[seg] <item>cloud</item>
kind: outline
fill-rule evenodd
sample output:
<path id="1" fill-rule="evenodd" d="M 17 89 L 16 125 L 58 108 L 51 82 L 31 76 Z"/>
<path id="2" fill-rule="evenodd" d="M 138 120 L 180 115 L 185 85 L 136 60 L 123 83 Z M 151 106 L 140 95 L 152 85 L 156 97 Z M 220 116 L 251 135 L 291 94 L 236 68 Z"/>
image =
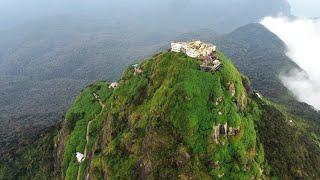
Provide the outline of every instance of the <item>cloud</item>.
<path id="1" fill-rule="evenodd" d="M 317 109 L 320 110 L 320 97 L 319 92 L 320 94 L 320 88 L 319 83 L 313 81 L 309 79 L 308 75 L 305 72 L 297 70 L 298 69 L 294 69 L 287 75 L 281 76 L 281 79 L 284 85 L 289 89 L 295 94 L 299 101 L 305 102 L 313 106 Z"/>
<path id="2" fill-rule="evenodd" d="M 289 73 L 284 75 L 281 75 L 281 79 L 286 87 L 293 92 L 294 96 L 295 94 L 299 100 L 307 103 L 313 106 L 320 111 L 320 20 L 315 20 L 302 18 L 291 20 L 285 17 L 279 17 L 275 18 L 271 17 L 266 17 L 261 21 L 261 25 L 262 24 L 284 41 L 288 48 L 287 56 L 293 61 L 301 67 L 303 71 L 295 69 Z"/>

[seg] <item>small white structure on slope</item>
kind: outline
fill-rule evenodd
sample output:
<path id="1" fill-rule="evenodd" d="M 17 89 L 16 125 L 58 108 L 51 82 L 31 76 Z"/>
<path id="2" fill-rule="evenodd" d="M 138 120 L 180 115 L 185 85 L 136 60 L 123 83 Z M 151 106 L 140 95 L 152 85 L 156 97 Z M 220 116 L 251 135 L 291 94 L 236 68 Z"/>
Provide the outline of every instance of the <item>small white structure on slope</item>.
<path id="1" fill-rule="evenodd" d="M 189 56 L 189 57 L 196 58 L 206 57 L 212 55 L 215 51 L 216 53 L 216 46 L 212 44 L 208 43 L 205 43 L 198 40 L 199 41 L 183 42 L 172 42 L 171 45 L 171 51 L 176 52 L 182 52 Z"/>
<path id="2" fill-rule="evenodd" d="M 114 82 L 110 84 L 109 89 L 113 88 L 114 89 L 118 87 L 118 83 L 116 82 Z"/>
<path id="3" fill-rule="evenodd" d="M 77 160 L 79 163 L 83 162 L 85 158 L 83 154 L 79 152 L 77 152 L 76 155 Z"/>
<path id="4" fill-rule="evenodd" d="M 258 93 L 256 93 L 257 97 L 260 99 L 262 99 L 262 95 Z"/>

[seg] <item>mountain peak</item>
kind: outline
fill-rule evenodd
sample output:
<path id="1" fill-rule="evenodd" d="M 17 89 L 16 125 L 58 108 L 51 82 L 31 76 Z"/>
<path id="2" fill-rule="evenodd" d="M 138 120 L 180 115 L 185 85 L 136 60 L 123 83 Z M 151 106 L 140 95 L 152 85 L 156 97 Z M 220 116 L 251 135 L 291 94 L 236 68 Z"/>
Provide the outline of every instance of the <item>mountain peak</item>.
<path id="1" fill-rule="evenodd" d="M 204 60 L 188 57 L 185 53 L 169 52 L 160 53 L 137 65 L 129 67 L 119 81 L 116 88 L 108 88 L 109 84 L 105 82 L 98 82 L 86 88 L 77 99 L 68 112 L 63 128 L 60 132 L 57 155 L 61 174 L 63 178 L 78 177 L 97 177 L 103 175 L 110 177 L 170 178 L 193 177 L 214 178 L 223 177 L 264 177 L 264 163 L 262 146 L 256 138 L 253 119 L 259 117 L 256 103 L 250 97 L 248 80 L 238 72 L 229 59 L 217 50 L 215 55 L 223 65 L 215 71 L 204 71 L 200 68 Z M 75 156 L 77 152 L 86 154 L 84 162 L 78 163 Z M 141 73 L 135 73 L 138 67 Z M 96 97 L 102 97 L 98 101 Z M 101 103 L 106 104 L 102 108 Z"/>

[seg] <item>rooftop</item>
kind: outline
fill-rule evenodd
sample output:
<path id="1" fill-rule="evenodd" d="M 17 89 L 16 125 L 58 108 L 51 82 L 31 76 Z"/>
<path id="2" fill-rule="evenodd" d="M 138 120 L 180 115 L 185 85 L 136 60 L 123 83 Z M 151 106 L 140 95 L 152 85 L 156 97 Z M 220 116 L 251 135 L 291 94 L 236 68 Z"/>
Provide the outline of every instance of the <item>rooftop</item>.
<path id="1" fill-rule="evenodd" d="M 195 58 L 197 58 L 209 56 L 213 54 L 216 50 L 216 46 L 210 43 L 205 43 L 201 41 L 197 40 L 196 41 L 184 42 L 172 42 L 171 44 L 171 48 L 173 52 L 184 52 L 189 56 Z"/>

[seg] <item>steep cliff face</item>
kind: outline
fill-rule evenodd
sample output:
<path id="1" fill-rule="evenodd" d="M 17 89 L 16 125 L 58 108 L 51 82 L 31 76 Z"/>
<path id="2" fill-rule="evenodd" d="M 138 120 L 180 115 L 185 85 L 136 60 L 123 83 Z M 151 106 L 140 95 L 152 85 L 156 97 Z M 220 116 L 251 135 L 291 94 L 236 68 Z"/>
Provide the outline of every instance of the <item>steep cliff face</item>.
<path id="1" fill-rule="evenodd" d="M 119 82 L 119 87 L 110 90 L 108 82 L 98 82 L 84 89 L 68 112 L 56 142 L 57 159 L 56 166 L 60 178 L 71 179 L 77 178 L 81 179 L 86 178 L 98 179 L 99 177 L 118 178 L 177 178 L 188 179 L 193 177 L 210 178 L 224 177 L 229 178 L 260 178 L 268 176 L 270 169 L 265 161 L 263 147 L 258 139 L 254 125 L 255 120 L 259 119 L 261 114 L 257 103 L 251 97 L 248 80 L 237 71 L 228 58 L 219 52 L 218 56 L 223 66 L 215 72 L 205 72 L 200 69 L 201 62 L 179 53 L 164 52 L 156 55 L 140 64 L 140 73 L 135 73 L 134 68 L 128 68 Z M 76 152 L 84 154 L 85 160 L 79 163 L 76 158 Z"/>

